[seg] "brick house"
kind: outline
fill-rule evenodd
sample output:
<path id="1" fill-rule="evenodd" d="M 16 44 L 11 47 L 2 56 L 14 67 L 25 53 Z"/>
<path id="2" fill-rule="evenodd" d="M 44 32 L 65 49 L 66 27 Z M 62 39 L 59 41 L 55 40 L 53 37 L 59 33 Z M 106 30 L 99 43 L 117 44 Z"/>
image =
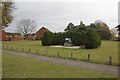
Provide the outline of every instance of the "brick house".
<path id="1" fill-rule="evenodd" d="M 21 37 L 20 33 L 13 33 L 12 36 L 11 41 L 16 41 L 23 40 L 22 35 Z"/>
<path id="2" fill-rule="evenodd" d="M 35 35 L 36 37 L 36 33 L 34 33 L 30 35 L 27 37 L 27 40 L 35 40 L 36 39 Z"/>
<path id="3" fill-rule="evenodd" d="M 49 31 L 47 28 L 43 27 L 37 31 L 35 36 L 36 38 L 36 40 L 41 40 L 42 39 L 45 32 Z"/>
<path id="4" fill-rule="evenodd" d="M 22 35 L 21 37 L 20 33 L 14 33 L 6 32 L 2 29 L 0 29 L 0 40 L 5 41 L 14 41 L 23 40 Z M 28 36 L 27 40 L 41 40 L 42 39 L 45 32 L 49 31 L 47 28 L 43 27 L 41 28 L 37 31 L 37 32 L 32 34 Z M 1 36 L 1 34 L 2 34 L 2 35 Z"/>
<path id="5" fill-rule="evenodd" d="M 6 32 L 2 29 L 0 29 L 0 41 L 5 41 L 6 39 Z"/>
<path id="6" fill-rule="evenodd" d="M 43 27 L 41 28 L 35 33 L 30 34 L 27 38 L 27 40 L 41 40 L 42 39 L 45 32 L 49 31 L 47 28 Z"/>
<path id="7" fill-rule="evenodd" d="M 9 41 L 15 41 L 22 40 L 23 39 L 21 35 L 19 34 L 21 33 L 12 33 L 6 32 L 6 40 Z"/>

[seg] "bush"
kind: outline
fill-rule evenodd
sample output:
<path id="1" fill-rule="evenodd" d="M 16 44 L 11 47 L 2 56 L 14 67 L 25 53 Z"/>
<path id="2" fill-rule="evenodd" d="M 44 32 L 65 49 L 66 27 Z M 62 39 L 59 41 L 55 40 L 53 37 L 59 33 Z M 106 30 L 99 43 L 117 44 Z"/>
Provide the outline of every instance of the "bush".
<path id="1" fill-rule="evenodd" d="M 52 44 L 53 40 L 53 33 L 51 32 L 45 32 L 42 40 L 42 45 L 44 46 L 48 46 Z"/>
<path id="2" fill-rule="evenodd" d="M 84 44 L 85 48 L 90 49 L 96 48 L 101 45 L 101 39 L 99 35 L 93 28 L 89 28 L 86 33 L 85 35 Z"/>
<path id="3" fill-rule="evenodd" d="M 53 45 L 63 45 L 65 41 L 65 38 L 71 38 L 72 41 L 75 46 L 78 46 L 83 45 L 83 34 L 78 32 L 73 32 L 59 33 L 61 32 L 57 33 L 46 32 L 45 34 L 44 32 L 44 36 L 42 40 L 42 45 L 46 46 Z"/>
<path id="4" fill-rule="evenodd" d="M 79 46 L 84 45 L 85 47 L 85 48 L 89 49 L 96 48 L 101 45 L 101 40 L 99 35 L 93 28 L 89 28 L 86 33 L 74 32 L 59 33 L 46 32 L 45 31 L 44 36 L 42 40 L 42 44 L 43 46 L 58 45 L 63 45 L 66 37 L 71 38 L 72 41 L 75 46 Z"/>
<path id="5" fill-rule="evenodd" d="M 72 32 L 72 36 L 70 37 L 72 41 L 75 46 L 79 46 L 83 45 L 83 34 L 78 32 Z"/>
<path id="6" fill-rule="evenodd" d="M 61 32 L 57 33 L 53 33 L 53 41 L 52 45 L 63 45 L 64 41 L 64 33 L 59 33 Z"/>

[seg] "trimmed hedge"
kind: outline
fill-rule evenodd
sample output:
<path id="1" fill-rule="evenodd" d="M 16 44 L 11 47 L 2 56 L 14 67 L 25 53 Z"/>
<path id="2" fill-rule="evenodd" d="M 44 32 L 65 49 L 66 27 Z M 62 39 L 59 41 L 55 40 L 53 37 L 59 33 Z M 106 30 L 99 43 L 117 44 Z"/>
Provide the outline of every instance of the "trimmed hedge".
<path id="1" fill-rule="evenodd" d="M 96 48 L 100 46 L 101 44 L 101 39 L 99 35 L 93 28 L 89 28 L 86 33 L 85 36 L 84 44 L 85 48 L 90 49 Z"/>
<path id="2" fill-rule="evenodd" d="M 75 32 L 67 32 L 61 33 L 60 32 L 58 33 L 46 32 L 45 31 L 44 36 L 42 40 L 42 44 L 43 46 L 58 45 L 63 45 L 65 41 L 65 38 L 71 38 L 72 42 L 74 45 L 75 46 L 79 46 L 83 45 L 86 47 L 84 48 L 91 49 L 96 48 L 100 46 L 101 44 L 101 39 L 99 35 L 96 31 L 97 30 L 92 29 L 94 28 L 89 28 L 85 33 Z"/>
<path id="3" fill-rule="evenodd" d="M 71 38 L 72 41 L 75 46 L 78 46 L 83 45 L 83 35 L 81 33 L 77 32 L 72 32 L 58 33 L 46 32 L 45 31 L 44 36 L 42 40 L 42 44 L 43 46 L 56 45 L 63 45 L 65 41 L 65 38 Z"/>
<path id="4" fill-rule="evenodd" d="M 51 45 L 53 42 L 53 33 L 51 32 L 46 32 L 45 31 L 44 36 L 42 40 L 42 45 L 47 46 Z"/>

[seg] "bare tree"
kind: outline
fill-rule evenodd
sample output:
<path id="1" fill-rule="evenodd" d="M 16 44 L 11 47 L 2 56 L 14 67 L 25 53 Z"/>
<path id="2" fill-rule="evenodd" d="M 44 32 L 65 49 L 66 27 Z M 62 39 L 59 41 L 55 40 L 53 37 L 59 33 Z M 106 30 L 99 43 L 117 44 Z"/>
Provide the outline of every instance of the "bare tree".
<path id="1" fill-rule="evenodd" d="M 33 20 L 27 19 L 23 19 L 20 21 L 18 21 L 17 26 L 17 30 L 21 35 L 24 39 L 28 39 L 26 38 L 31 35 L 31 34 L 34 30 L 36 26 L 37 26 L 35 21 Z"/>

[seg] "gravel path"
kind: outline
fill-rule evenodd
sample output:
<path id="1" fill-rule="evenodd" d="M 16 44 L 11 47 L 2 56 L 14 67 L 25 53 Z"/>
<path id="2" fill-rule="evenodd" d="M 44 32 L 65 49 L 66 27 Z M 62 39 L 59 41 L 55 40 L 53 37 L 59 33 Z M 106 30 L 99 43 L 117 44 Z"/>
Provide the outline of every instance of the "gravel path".
<path id="1" fill-rule="evenodd" d="M 99 72 L 111 74 L 117 76 L 118 76 L 118 66 L 106 65 L 102 64 L 98 64 L 86 62 L 73 60 L 62 59 L 60 58 L 56 58 L 44 56 L 39 56 L 35 54 L 31 54 L 18 52 L 11 51 L 7 50 L 3 50 L 4 53 L 7 53 L 21 56 L 33 58 L 41 61 L 54 62 L 55 63 L 71 66 L 75 66 L 83 68 L 91 69 Z"/>

